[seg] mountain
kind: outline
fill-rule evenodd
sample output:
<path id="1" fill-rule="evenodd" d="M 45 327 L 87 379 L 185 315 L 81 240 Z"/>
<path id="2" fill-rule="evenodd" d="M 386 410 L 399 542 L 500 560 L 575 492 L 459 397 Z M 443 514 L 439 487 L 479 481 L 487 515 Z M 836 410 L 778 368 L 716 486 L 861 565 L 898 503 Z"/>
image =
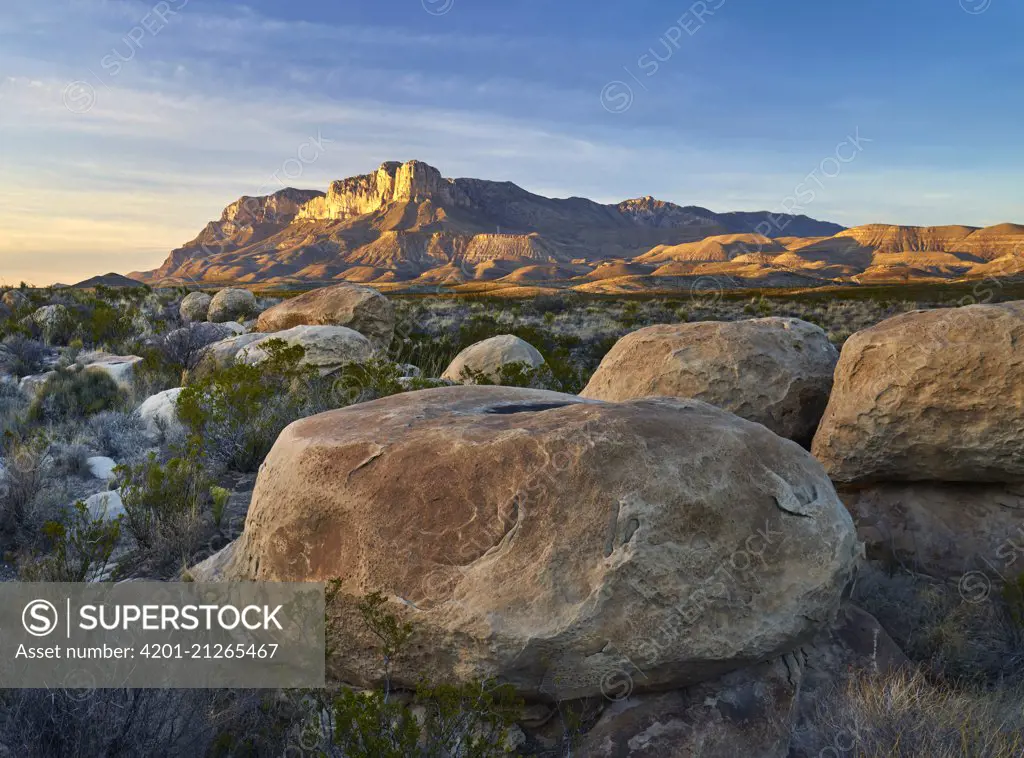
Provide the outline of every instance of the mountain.
<path id="1" fill-rule="evenodd" d="M 646 196 L 608 205 L 581 198 L 553 199 L 531 193 L 511 183 L 467 178 L 449 179 L 424 162 L 385 162 L 375 172 L 332 182 L 326 192 L 288 188 L 264 197 L 243 197 L 230 205 L 193 240 L 173 251 L 159 269 L 129 275 L 146 283 L 235 283 L 298 285 L 345 280 L 390 289 L 419 285 L 471 288 L 556 286 L 606 294 L 695 286 L 694 281 L 712 276 L 719 286 L 815 286 L 823 284 L 901 282 L 1007 276 L 1024 273 L 1024 225 L 1006 224 L 984 228 L 964 226 L 921 227 L 872 224 L 850 228 L 800 215 L 774 215 L 767 212 L 714 212 L 701 206 L 683 206 Z"/>
<path id="2" fill-rule="evenodd" d="M 103 286 L 113 288 L 136 288 L 145 286 L 142 282 L 116 273 L 110 273 L 103 275 L 95 276 L 72 285 L 52 285 L 55 287 L 60 287 L 78 289 L 88 289 Z"/>
<path id="3" fill-rule="evenodd" d="M 551 271 L 560 275 L 585 275 L 598 261 L 635 258 L 661 246 L 678 246 L 722 235 L 754 233 L 758 229 L 784 228 L 788 234 L 828 237 L 844 230 L 841 226 L 800 216 L 772 216 L 768 212 L 718 214 L 700 206 L 682 206 L 645 196 L 609 206 L 582 198 L 553 199 L 533 194 L 509 182 L 444 178 L 437 169 L 418 161 L 384 163 L 373 173 L 332 182 L 326 193 L 288 188 L 264 197 L 243 197 L 225 208 L 219 220 L 209 223 L 194 240 L 173 251 L 159 269 L 129 275 L 149 283 L 193 282 L 294 283 L 339 280 L 385 283 L 404 281 L 449 282 L 498 279 L 512 275 L 518 268 L 531 268 L 527 281 Z"/>

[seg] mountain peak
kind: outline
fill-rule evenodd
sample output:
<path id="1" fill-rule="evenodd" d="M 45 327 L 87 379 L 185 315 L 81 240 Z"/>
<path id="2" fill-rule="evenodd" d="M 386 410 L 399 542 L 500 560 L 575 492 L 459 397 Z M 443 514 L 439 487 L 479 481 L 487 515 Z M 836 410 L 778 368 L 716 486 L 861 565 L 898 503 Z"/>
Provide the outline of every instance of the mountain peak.
<path id="1" fill-rule="evenodd" d="M 452 180 L 444 178 L 439 170 L 422 161 L 412 160 L 405 162 L 390 161 L 382 163 L 375 172 L 332 182 L 326 196 L 311 201 L 299 212 L 298 219 L 325 220 L 343 220 L 377 212 L 394 203 L 419 203 L 430 201 L 436 205 L 465 205 L 469 201 Z"/>

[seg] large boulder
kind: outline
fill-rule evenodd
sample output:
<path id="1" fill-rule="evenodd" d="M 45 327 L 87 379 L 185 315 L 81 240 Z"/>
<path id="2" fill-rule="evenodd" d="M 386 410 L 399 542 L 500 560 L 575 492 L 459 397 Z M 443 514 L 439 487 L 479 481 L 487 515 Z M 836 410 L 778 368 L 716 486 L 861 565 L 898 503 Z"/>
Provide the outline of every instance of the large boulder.
<path id="1" fill-rule="evenodd" d="M 854 519 L 860 539 L 865 543 L 868 558 L 881 561 L 889 565 L 905 565 L 922 574 L 948 579 L 955 579 L 973 571 L 1013 578 L 1024 573 L 1024 485 L 914 482 L 877 484 L 840 493 Z"/>
<path id="2" fill-rule="evenodd" d="M 900 315 L 851 336 L 844 345 L 835 376 L 834 390 L 813 444 L 813 452 L 836 482 L 857 484 L 884 481 L 919 481 L 1012 482 L 1024 480 L 1024 304 L 1020 302 L 912 312 Z"/>
<path id="3" fill-rule="evenodd" d="M 268 342 L 280 340 L 291 346 L 301 346 L 305 351 L 301 364 L 313 367 L 325 373 L 351 363 L 364 363 L 372 357 L 374 350 L 368 339 L 361 334 L 347 327 L 329 326 L 300 326 L 272 334 L 257 334 L 259 338 L 243 347 L 236 356 L 236 360 L 252 365 L 259 365 L 271 357 L 266 348 Z"/>
<path id="4" fill-rule="evenodd" d="M 267 335 L 256 333 L 248 333 L 225 339 L 211 344 L 201 350 L 197 358 L 194 373 L 198 375 L 220 368 L 225 368 L 233 363 L 242 349 L 255 342 L 265 339 Z"/>
<path id="5" fill-rule="evenodd" d="M 258 318 L 256 329 L 261 332 L 279 332 L 298 326 L 309 325 L 346 326 L 366 336 L 376 350 L 386 350 L 390 344 L 395 329 L 395 313 L 391 302 L 379 292 L 369 287 L 345 283 L 317 289 L 287 300 L 263 312 Z"/>
<path id="6" fill-rule="evenodd" d="M 71 314 L 67 307 L 61 304 L 54 304 L 41 307 L 33 312 L 29 318 L 42 332 L 43 336 L 47 343 L 61 342 L 69 336 L 73 328 L 73 322 Z"/>
<path id="7" fill-rule="evenodd" d="M 231 288 L 225 288 L 217 293 L 211 300 L 208 311 L 207 319 L 212 322 L 240 321 L 251 315 L 255 315 L 258 309 L 255 297 L 252 292 L 243 289 Z"/>
<path id="8" fill-rule="evenodd" d="M 854 566 L 854 525 L 821 467 L 805 450 L 760 426 L 698 401 L 670 399 L 605 403 L 547 391 L 481 386 L 459 386 L 406 393 L 301 420 L 284 429 L 261 469 L 244 532 L 227 573 L 231 579 L 278 581 L 344 580 L 336 616 L 346 642 L 333 660 L 333 676 L 366 686 L 380 681 L 379 657 L 354 604 L 367 593 L 381 591 L 393 601 L 389 609 L 417 629 L 417 640 L 394 665 L 393 681 L 412 686 L 422 675 L 433 681 L 499 676 L 530 697 L 564 699 L 600 694 L 604 678 L 627 662 L 641 670 L 637 687 L 655 689 L 703 681 L 780 654 L 830 623 Z"/>
<path id="9" fill-rule="evenodd" d="M 501 378 L 501 370 L 504 366 L 512 364 L 525 364 L 532 369 L 540 368 L 546 364 L 540 352 L 527 342 L 513 335 L 499 335 L 471 345 L 460 352 L 453 360 L 442 375 L 442 379 L 457 382 L 473 381 L 468 378 L 473 374 L 483 374 L 490 382 L 499 383 Z"/>
<path id="10" fill-rule="evenodd" d="M 171 440 L 177 440 L 185 436 L 185 429 L 177 414 L 177 400 L 183 388 L 174 388 L 156 394 L 146 399 L 136 410 L 136 414 L 142 422 L 146 434 L 152 441 Z"/>
<path id="11" fill-rule="evenodd" d="M 206 322 L 193 322 L 184 327 L 169 332 L 164 338 L 164 353 L 175 362 L 183 365 L 188 369 L 193 368 L 203 354 L 203 350 L 208 346 L 239 335 L 245 331 L 233 328 L 239 326 L 234 322 L 218 323 Z"/>
<path id="12" fill-rule="evenodd" d="M 186 322 L 204 322 L 207 320 L 213 298 L 210 294 L 199 291 L 188 293 L 180 303 L 179 310 L 182 320 Z"/>
<path id="13" fill-rule="evenodd" d="M 762 424 L 778 434 L 809 446 L 829 398 L 833 374 L 839 354 L 821 328 L 795 318 L 764 318 L 734 322 L 706 322 L 651 326 L 624 336 L 608 352 L 581 395 L 590 398 L 619 402 L 642 397 L 663 396 L 695 398 L 727 410 L 746 419 Z"/>

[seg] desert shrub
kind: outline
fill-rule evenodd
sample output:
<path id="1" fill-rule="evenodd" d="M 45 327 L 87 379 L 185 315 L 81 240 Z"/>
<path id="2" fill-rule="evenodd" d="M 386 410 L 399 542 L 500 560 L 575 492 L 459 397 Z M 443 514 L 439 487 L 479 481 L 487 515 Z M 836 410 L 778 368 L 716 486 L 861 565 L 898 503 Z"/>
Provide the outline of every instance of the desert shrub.
<path id="1" fill-rule="evenodd" d="M 138 310 L 134 308 L 115 308 L 103 301 L 96 301 L 93 307 L 80 316 L 76 329 L 84 343 L 95 347 L 104 346 L 115 351 L 132 337 L 134 332 L 133 316 Z"/>
<path id="2" fill-rule="evenodd" d="M 541 389 L 560 389 L 560 384 L 548 366 L 544 365 L 535 368 L 526 362 L 513 362 L 502 365 L 499 370 L 497 380 L 493 380 L 489 375 L 481 371 L 475 371 L 468 366 L 463 368 L 459 379 L 465 382 L 469 382 L 479 385 L 497 385 L 509 387 L 517 387 Z"/>
<path id="3" fill-rule="evenodd" d="M 19 576 L 24 581 L 59 582 L 83 582 L 102 573 L 107 566 L 121 534 L 120 519 L 113 521 L 93 518 L 83 502 L 77 502 L 61 521 L 52 521 L 45 524 L 42 531 L 50 549 L 45 556 L 24 558 L 19 566 Z"/>
<path id="4" fill-rule="evenodd" d="M 259 693 L 243 691 L 123 689 L 74 690 L 64 689 L 36 690 L 0 690 L 0 744 L 18 758 L 84 758 L 88 756 L 174 758 L 185 756 L 259 756 L 259 752 L 215 752 L 216 738 L 230 728 L 241 733 L 267 718 L 266 698 Z M 283 755 L 284 745 L 264 755 Z"/>
<path id="5" fill-rule="evenodd" d="M 13 334 L 3 339 L 3 345 L 6 349 L 10 362 L 8 369 L 18 377 L 40 373 L 43 369 L 47 351 L 45 345 L 41 342 L 21 334 Z"/>
<path id="6" fill-rule="evenodd" d="M 30 507 L 43 489 L 46 479 L 45 465 L 49 442 L 45 435 L 38 433 L 28 437 L 8 436 L 4 441 L 4 459 L 5 463 L 3 480 L 0 484 L 0 528 L 7 531 L 9 537 L 14 535 L 25 526 Z"/>
<path id="7" fill-rule="evenodd" d="M 292 421 L 339 406 L 344 399 L 339 399 L 330 379 L 321 378 L 315 370 L 301 365 L 304 349 L 299 346 L 288 347 L 284 342 L 275 340 L 264 345 L 270 357 L 258 366 L 236 363 L 227 367 L 211 369 L 186 386 L 178 397 L 177 407 L 179 417 L 192 437 L 200 442 L 206 455 L 217 465 L 243 472 L 255 471 L 263 461 L 280 432 Z"/>
<path id="8" fill-rule="evenodd" d="M 100 454 L 121 461 L 130 461 L 139 456 L 148 444 L 142 424 L 137 416 L 120 411 L 109 410 L 97 413 L 89 417 L 82 428 L 82 435 L 86 443 Z"/>
<path id="9" fill-rule="evenodd" d="M 961 758 L 1017 758 L 1024 752 L 1024 715 L 1020 707 L 1022 693 L 1017 691 L 989 692 L 958 689 L 947 684 L 931 682 L 923 673 L 903 671 L 883 676 L 856 675 L 850 678 L 846 686 L 816 700 L 812 713 L 794 736 L 791 754 L 797 758 L 828 756 L 855 756 L 859 758 Z"/>
<path id="10" fill-rule="evenodd" d="M 94 370 L 69 371 L 60 370 L 46 381 L 30 409 L 30 416 L 33 420 L 58 422 L 68 419 L 85 417 L 107 410 L 113 409 L 123 401 L 124 394 L 111 377 L 102 371 Z"/>
<path id="11" fill-rule="evenodd" d="M 29 404 L 17 384 L 0 381 L 0 435 L 15 433 L 22 424 L 24 415 Z"/>
<path id="12" fill-rule="evenodd" d="M 387 599 L 377 591 L 362 599 L 356 607 L 366 627 L 378 641 L 385 684 L 381 689 L 359 693 L 344 687 L 334 694 L 313 692 L 307 707 L 308 716 L 300 731 L 302 744 L 315 744 L 320 755 L 342 758 L 442 758 L 487 758 L 509 754 L 509 732 L 523 705 L 510 686 L 489 682 L 434 686 L 424 681 L 410 698 L 395 698 L 390 685 L 391 666 L 415 636 L 414 626 L 400 621 L 387 610 Z M 334 580 L 327 590 L 328 607 L 334 603 L 339 594 L 340 583 Z M 328 631 L 328 655 L 337 637 Z"/>
<path id="13" fill-rule="evenodd" d="M 90 477 L 91 473 L 87 461 L 90 456 L 90 451 L 87 446 L 79 442 L 67 442 L 53 441 L 49 446 L 48 455 L 53 472 L 57 475 L 63 477 Z"/>
<path id="14" fill-rule="evenodd" d="M 196 550 L 201 539 L 203 509 L 209 499 L 212 482 L 207 474 L 198 450 L 192 448 L 162 464 L 153 452 L 140 464 L 119 466 L 115 471 L 122 481 L 121 496 L 125 511 L 124 526 L 134 539 L 139 551 L 138 559 L 150 561 L 159 569 L 189 559 Z"/>
<path id="15" fill-rule="evenodd" d="M 161 343 L 159 346 L 150 346 L 135 352 L 143 359 L 133 367 L 133 383 L 136 396 L 142 400 L 165 390 L 181 386 L 183 373 L 187 367 L 185 363 L 179 362 L 174 358 L 169 356 Z"/>
<path id="16" fill-rule="evenodd" d="M 351 364 L 342 368 L 334 377 L 334 386 L 339 400 L 344 404 L 353 404 L 372 400 L 404 392 L 406 388 L 398 381 L 404 374 L 397 364 L 381 359 L 374 359 L 363 364 Z"/>
<path id="17" fill-rule="evenodd" d="M 888 572 L 870 564 L 862 570 L 854 589 L 853 600 L 876 618 L 905 653 L 936 680 L 975 682 L 978 686 L 996 682 L 1024 683 L 1024 630 L 1014 619 L 1013 608 L 998 590 L 989 593 L 978 602 L 968 602 L 961 596 L 957 585 L 943 582 L 899 569 Z"/>

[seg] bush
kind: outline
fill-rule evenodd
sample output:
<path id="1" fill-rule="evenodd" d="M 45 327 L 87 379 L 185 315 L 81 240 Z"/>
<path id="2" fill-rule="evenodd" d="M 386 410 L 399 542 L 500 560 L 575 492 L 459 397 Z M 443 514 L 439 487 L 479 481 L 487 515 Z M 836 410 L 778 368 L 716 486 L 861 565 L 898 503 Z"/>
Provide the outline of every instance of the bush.
<path id="1" fill-rule="evenodd" d="M 794 737 L 792 755 L 798 758 L 826 756 L 856 756 L 860 758 L 958 758 L 963 755 L 978 758 L 1019 758 L 1024 750 L 1024 716 L 1020 707 L 1022 692 L 990 693 L 966 690 L 931 682 L 920 672 L 900 672 L 882 677 L 855 675 L 846 687 L 816 701 L 814 711 Z"/>
<path id="2" fill-rule="evenodd" d="M 19 568 L 20 578 L 24 581 L 57 582 L 84 582 L 101 574 L 108 564 L 121 534 L 120 519 L 108 522 L 101 519 L 94 519 L 83 502 L 77 502 L 63 522 L 51 521 L 44 526 L 43 533 L 50 546 L 49 554 L 41 558 L 26 559 Z"/>
<path id="3" fill-rule="evenodd" d="M 86 419 L 83 431 L 84 440 L 100 454 L 119 461 L 128 462 L 140 456 L 147 444 L 146 436 L 141 422 L 136 415 L 118 411 L 102 411 Z"/>
<path id="4" fill-rule="evenodd" d="M 289 347 L 281 340 L 272 340 L 264 346 L 270 357 L 258 366 L 236 363 L 224 368 L 213 368 L 185 387 L 178 397 L 178 415 L 193 439 L 199 441 L 209 459 L 219 465 L 242 472 L 255 471 L 265 458 L 280 432 L 292 421 L 336 407 L 345 400 L 337 398 L 331 380 L 321 378 L 315 370 L 301 365 L 304 349 L 299 346 Z"/>
<path id="5" fill-rule="evenodd" d="M 117 349 L 133 336 L 134 325 L 132 316 L 137 312 L 137 308 L 115 308 L 104 302 L 98 301 L 82 318 L 76 329 L 85 343 L 94 346 L 106 346 L 111 349 Z"/>
<path id="6" fill-rule="evenodd" d="M 357 692 L 344 687 L 328 701 L 330 707 L 324 708 L 326 698 L 322 693 L 311 698 L 315 704 L 301 732 L 304 744 L 317 744 L 318 754 L 348 758 L 442 758 L 487 758 L 509 754 L 510 731 L 523 705 L 510 686 L 489 682 L 434 686 L 424 681 L 410 699 L 393 698 L 390 682 L 391 665 L 415 636 L 414 626 L 400 621 L 386 610 L 387 600 L 381 593 L 375 592 L 362 599 L 356 606 L 367 628 L 379 642 L 385 684 L 382 689 L 369 692 Z M 336 580 L 329 584 L 327 595 L 328 610 L 340 594 L 340 582 Z M 337 639 L 328 622 L 328 656 Z"/>
<path id="7" fill-rule="evenodd" d="M 188 449 L 182 456 L 171 459 L 165 464 L 160 464 L 153 452 L 141 464 L 119 466 L 115 471 L 122 479 L 121 496 L 125 511 L 125 528 L 134 538 L 143 559 L 152 561 L 159 570 L 176 563 L 187 562 L 195 552 L 201 540 L 201 526 L 203 509 L 209 499 L 212 482 L 207 475 L 198 450 Z"/>
<path id="8" fill-rule="evenodd" d="M 78 371 L 60 370 L 45 383 L 30 409 L 30 416 L 33 420 L 40 421 L 60 422 L 68 419 L 85 417 L 114 408 L 124 401 L 124 394 L 111 377 L 102 371 L 85 369 Z"/>
<path id="9" fill-rule="evenodd" d="M 209 690 L 123 689 L 65 690 L 0 690 L 0 744 L 20 758 L 86 758 L 90 756 L 168 758 L 211 755 L 258 756 L 258 752 L 214 753 L 217 736 L 229 728 L 242 732 L 250 730 L 252 722 L 266 721 L 265 699 L 257 693 Z M 265 754 L 281 756 L 286 746 Z"/>
<path id="10" fill-rule="evenodd" d="M 468 366 L 463 368 L 460 379 L 465 382 L 469 382 L 479 385 L 494 385 L 540 389 L 559 389 L 560 385 L 547 365 L 535 368 L 526 362 L 514 362 L 501 365 L 497 381 L 492 380 L 485 372 L 475 371 Z"/>
<path id="11" fill-rule="evenodd" d="M 37 434 L 28 438 L 9 436 L 4 441 L 4 451 L 5 471 L 0 490 L 0 527 L 8 532 L 8 536 L 15 536 L 26 524 L 29 508 L 41 491 L 45 481 L 45 468 L 46 456 L 49 443 L 45 435 Z"/>
<path id="12" fill-rule="evenodd" d="M 20 334 L 13 334 L 3 339 L 3 345 L 6 349 L 6 353 L 10 356 L 8 370 L 13 374 L 19 377 L 40 373 L 44 367 L 44 360 L 47 354 L 46 346 L 39 341 Z"/>

